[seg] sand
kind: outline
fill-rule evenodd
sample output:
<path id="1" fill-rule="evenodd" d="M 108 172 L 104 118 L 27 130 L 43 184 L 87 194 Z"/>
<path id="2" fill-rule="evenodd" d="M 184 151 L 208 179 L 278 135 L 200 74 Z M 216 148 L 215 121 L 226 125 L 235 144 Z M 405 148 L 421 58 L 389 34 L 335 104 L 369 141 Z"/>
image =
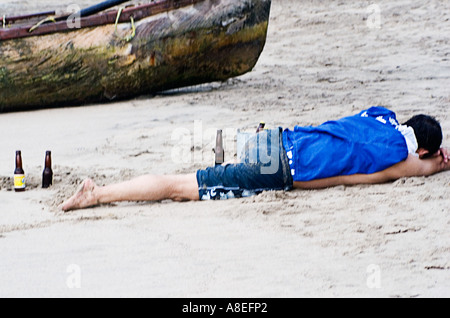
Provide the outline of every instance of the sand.
<path id="1" fill-rule="evenodd" d="M 214 131 L 219 128 L 226 130 L 226 158 L 231 160 L 235 152 L 234 134 L 237 129 L 255 129 L 260 120 L 265 120 L 270 127 L 319 124 L 327 120 L 354 114 L 373 105 L 383 105 L 396 112 L 401 122 L 418 113 L 430 113 L 442 122 L 445 146 L 450 147 L 450 9 L 445 1 L 377 1 L 374 8 L 369 1 L 309 1 L 277 0 L 273 2 L 266 47 L 255 69 L 244 76 L 227 81 L 110 104 L 16 113 L 0 114 L 0 297 L 450 297 L 450 171 L 429 177 L 402 179 L 392 183 L 371 186 L 337 187 L 317 191 L 269 192 L 253 198 L 215 202 L 127 202 L 63 214 L 56 207 L 71 195 L 84 178 L 90 177 L 102 185 L 147 173 L 188 173 L 212 164 Z M 52 8 L 65 9 L 56 1 L 0 1 L 0 13 L 35 12 Z M 29 186 L 25 193 L 13 193 L 11 183 L 15 152 L 21 149 Z M 42 190 L 40 185 L 46 149 L 52 151 L 55 180 L 52 189 Z M 84 0 L 77 3 L 82 6 L 96 2 Z"/>

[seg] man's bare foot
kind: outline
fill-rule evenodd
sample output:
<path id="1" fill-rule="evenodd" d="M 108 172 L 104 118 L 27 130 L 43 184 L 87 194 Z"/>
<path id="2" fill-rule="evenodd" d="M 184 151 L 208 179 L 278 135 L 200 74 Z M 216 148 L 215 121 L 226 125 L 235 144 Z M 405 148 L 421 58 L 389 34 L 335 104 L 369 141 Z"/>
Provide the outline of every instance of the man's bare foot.
<path id="1" fill-rule="evenodd" d="M 94 191 L 98 186 L 90 179 L 86 179 L 81 185 L 78 191 L 69 199 L 63 203 L 59 208 L 65 212 L 73 210 L 86 208 L 94 206 L 99 204 L 98 200 L 95 195 Z"/>

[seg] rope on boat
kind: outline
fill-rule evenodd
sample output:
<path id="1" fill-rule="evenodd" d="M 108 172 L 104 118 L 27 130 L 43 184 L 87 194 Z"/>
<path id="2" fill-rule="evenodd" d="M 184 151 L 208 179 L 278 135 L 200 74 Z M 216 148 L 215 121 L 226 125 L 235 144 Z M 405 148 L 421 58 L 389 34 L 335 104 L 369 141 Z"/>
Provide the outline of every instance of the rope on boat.
<path id="1" fill-rule="evenodd" d="M 115 23 L 115 33 L 117 33 L 117 28 L 120 17 L 124 9 L 124 7 L 120 7 L 118 11 Z"/>
<path id="2" fill-rule="evenodd" d="M 134 19 L 131 15 L 130 20 L 131 18 L 132 33 L 131 35 L 126 37 L 125 39 L 128 43 L 129 42 L 135 37 L 136 33 L 136 29 L 134 21 Z"/>
<path id="3" fill-rule="evenodd" d="M 55 17 L 48 17 L 44 19 L 39 22 L 31 28 L 30 27 L 29 33 L 31 33 L 41 26 L 43 24 L 48 22 L 52 22 L 56 23 Z"/>
<path id="4" fill-rule="evenodd" d="M 135 23 L 133 16 L 131 16 L 130 19 L 131 20 L 132 34 L 123 38 L 124 41 L 129 42 L 134 38 L 136 34 L 136 30 Z M 115 35 L 118 36 L 117 33 L 117 29 L 120 18 L 122 13 L 124 9 L 124 7 L 120 7 L 118 11 L 115 23 Z"/>

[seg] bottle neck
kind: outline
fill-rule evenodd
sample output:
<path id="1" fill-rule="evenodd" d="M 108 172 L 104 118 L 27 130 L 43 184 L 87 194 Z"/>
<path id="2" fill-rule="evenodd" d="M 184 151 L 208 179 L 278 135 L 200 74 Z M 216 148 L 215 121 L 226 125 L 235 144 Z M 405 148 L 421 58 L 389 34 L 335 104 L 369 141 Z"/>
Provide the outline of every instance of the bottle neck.
<path id="1" fill-rule="evenodd" d="M 222 136 L 222 132 L 220 129 L 217 133 L 216 139 L 216 143 L 221 144 L 222 142 L 223 137 Z"/>
<path id="2" fill-rule="evenodd" d="M 45 162 L 45 168 L 51 168 L 52 165 L 51 154 L 52 153 L 48 152 L 46 153 Z"/>
<path id="3" fill-rule="evenodd" d="M 17 152 L 16 155 L 16 169 L 22 169 L 22 160 L 21 153 Z"/>

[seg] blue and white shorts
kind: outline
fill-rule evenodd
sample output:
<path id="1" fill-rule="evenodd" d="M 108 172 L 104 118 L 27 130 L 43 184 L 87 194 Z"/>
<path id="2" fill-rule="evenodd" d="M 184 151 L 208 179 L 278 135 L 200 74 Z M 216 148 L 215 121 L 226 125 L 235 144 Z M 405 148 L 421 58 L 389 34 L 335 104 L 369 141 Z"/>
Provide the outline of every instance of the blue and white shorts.
<path id="1" fill-rule="evenodd" d="M 197 171 L 197 180 L 199 187 L 199 196 L 201 200 L 217 200 L 246 197 L 256 195 L 265 191 L 290 191 L 293 187 L 293 179 L 290 171 L 289 162 L 283 146 L 282 129 L 267 130 L 259 133 L 246 144 L 240 164 L 230 164 L 223 166 L 210 167 L 205 170 L 201 170 Z"/>

